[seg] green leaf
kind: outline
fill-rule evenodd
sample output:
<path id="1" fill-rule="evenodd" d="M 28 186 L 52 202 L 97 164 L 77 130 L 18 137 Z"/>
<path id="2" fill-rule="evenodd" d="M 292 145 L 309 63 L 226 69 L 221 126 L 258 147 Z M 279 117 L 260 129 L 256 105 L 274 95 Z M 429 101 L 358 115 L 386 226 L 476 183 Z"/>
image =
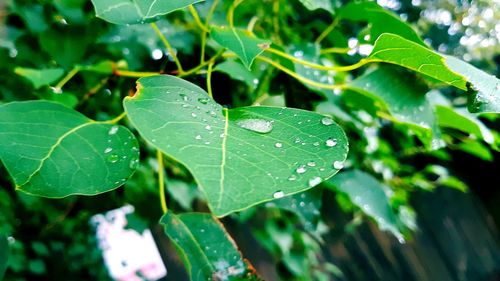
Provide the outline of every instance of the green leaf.
<path id="1" fill-rule="evenodd" d="M 473 91 L 469 96 L 468 106 L 469 112 L 487 112 L 500 113 L 500 80 L 494 76 L 487 73 L 463 61 L 451 56 L 442 55 L 445 57 L 447 66 L 453 71 L 463 76 L 470 84 Z"/>
<path id="2" fill-rule="evenodd" d="M 133 172 L 139 155 L 137 141 L 130 131 L 124 127 L 90 120 L 78 112 L 57 103 L 45 101 L 28 101 L 24 102 L 13 102 L 0 106 L 0 158 L 16 184 L 16 188 L 29 194 L 41 196 L 58 198 L 70 195 L 93 195 L 114 189 L 123 184 Z"/>
<path id="3" fill-rule="evenodd" d="M 312 189 L 312 190 L 280 199 L 266 204 L 266 207 L 275 207 L 289 211 L 297 215 L 303 224 L 305 229 L 312 232 L 314 231 L 320 216 L 320 210 L 322 203 L 322 189 Z"/>
<path id="4" fill-rule="evenodd" d="M 332 0 L 298 0 L 309 10 L 323 9 L 330 12 L 333 12 L 333 5 Z"/>
<path id="5" fill-rule="evenodd" d="M 214 70 L 222 72 L 228 74 L 232 78 L 236 80 L 242 81 L 250 87 L 250 88 L 255 89 L 258 84 L 258 76 L 251 71 L 240 63 L 233 60 L 225 60 L 225 61 L 217 65 Z"/>
<path id="6" fill-rule="evenodd" d="M 449 69 L 445 62 L 444 57 L 428 48 L 394 34 L 384 33 L 376 41 L 373 49 L 367 60 L 375 62 L 382 62 L 394 64 L 407 68 L 463 90 L 467 90 L 466 85 L 467 81 L 465 78 Z"/>
<path id="7" fill-rule="evenodd" d="M 357 22 L 365 22 L 370 24 L 370 38 L 369 42 L 373 43 L 382 33 L 393 33 L 421 45 L 425 46 L 425 44 L 420 37 L 408 23 L 404 22 L 396 15 L 386 10 L 375 2 L 352 2 L 339 9 L 336 16 L 340 19 L 345 19 Z"/>
<path id="8" fill-rule="evenodd" d="M 443 127 L 453 128 L 473 135 L 481 139 L 490 144 L 494 143 L 494 137 L 492 133 L 475 115 L 470 113 L 464 108 L 453 108 L 450 102 L 437 91 L 434 91 L 428 94 L 430 100 L 435 106 L 438 119 L 438 124 Z"/>
<path id="9" fill-rule="evenodd" d="M 352 170 L 341 173 L 328 181 L 334 186 L 329 186 L 339 192 L 345 193 L 355 205 L 359 207 L 363 212 L 374 219 L 382 230 L 386 230 L 391 232 L 401 241 L 403 237 L 397 226 L 397 219 L 395 214 L 391 207 L 390 202 L 385 190 L 390 190 L 389 188 L 381 183 L 375 178 L 369 174 L 358 170 Z"/>
<path id="10" fill-rule="evenodd" d="M 245 66 L 249 69 L 256 57 L 263 52 L 265 48 L 271 44 L 271 41 L 257 38 L 250 32 L 246 30 L 233 28 L 225 26 L 218 27 L 214 26 L 211 30 L 211 36 L 217 43 L 235 53 L 241 60 Z"/>
<path id="11" fill-rule="evenodd" d="M 143 0 L 92 0 L 96 12 L 96 16 L 106 21 L 116 24 L 124 25 L 131 24 L 136 24 L 156 21 L 158 17 L 165 15 L 169 13 L 186 7 L 193 4 L 203 1 L 204 0 L 179 0 L 171 1 Z"/>
<path id="12" fill-rule="evenodd" d="M 16 67 L 14 71 L 17 74 L 29 80 L 33 85 L 36 90 L 44 86 L 50 85 L 55 82 L 60 78 L 61 78 L 64 73 L 64 69 L 60 68 L 38 69 Z"/>
<path id="13" fill-rule="evenodd" d="M 244 261 L 233 240 L 226 232 L 221 223 L 217 221 L 214 217 L 208 214 L 198 213 L 187 213 L 176 215 L 170 211 L 162 217 L 161 222 L 165 227 L 165 232 L 174 244 L 186 267 L 192 281 L 219 280 L 234 280 L 238 278 L 249 277 L 254 274 L 249 273 L 248 267 Z"/>
<path id="14" fill-rule="evenodd" d="M 3 280 L 3 277 L 7 267 L 9 254 L 10 253 L 9 244 L 9 243 L 6 236 L 2 235 L 0 235 L 0 280 Z"/>
<path id="15" fill-rule="evenodd" d="M 404 123 L 410 127 L 427 147 L 434 148 L 438 148 L 441 142 L 439 140 L 440 134 L 435 115 L 434 109 L 426 97 L 427 87 L 417 81 L 410 75 L 400 73 L 392 67 L 388 66 L 384 66 L 361 76 L 356 79 L 349 84 L 348 88 L 364 94 L 379 101 L 384 109 L 386 107 L 396 122 Z"/>
<path id="16" fill-rule="evenodd" d="M 228 110 L 216 103 L 200 88 L 184 80 L 171 76 L 163 75 L 142 78 L 138 80 L 138 90 L 135 96 L 125 98 L 124 106 L 131 121 L 143 137 L 166 154 L 184 164 L 190 171 L 204 191 L 211 209 L 217 216 L 223 216 L 260 203 L 307 190 L 335 174 L 338 170 L 331 166 L 334 162 L 340 165 L 346 158 L 348 148 L 346 136 L 341 128 L 330 119 L 316 113 L 296 109 L 272 107 L 242 107 Z"/>

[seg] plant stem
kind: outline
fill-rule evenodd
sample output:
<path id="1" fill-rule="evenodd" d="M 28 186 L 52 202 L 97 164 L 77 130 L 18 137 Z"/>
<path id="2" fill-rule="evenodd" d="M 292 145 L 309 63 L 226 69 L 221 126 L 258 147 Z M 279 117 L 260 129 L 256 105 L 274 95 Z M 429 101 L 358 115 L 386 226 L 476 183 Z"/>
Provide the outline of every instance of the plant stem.
<path id="1" fill-rule="evenodd" d="M 55 87 L 55 88 L 60 89 L 70 80 L 80 71 L 80 68 L 77 64 L 71 71 L 67 73 L 65 77 L 59 81 Z"/>
<path id="2" fill-rule="evenodd" d="M 157 35 L 161 40 L 165 46 L 168 50 L 174 61 L 178 69 L 178 72 L 180 73 L 184 72 L 183 71 L 181 64 L 176 55 L 172 47 L 166 38 L 161 32 L 156 24 L 157 23 L 150 23 L 151 26 Z"/>
<path id="3" fill-rule="evenodd" d="M 344 89 L 348 87 L 347 85 L 343 84 L 336 85 L 320 83 L 301 76 L 287 68 L 276 62 L 266 57 L 260 56 L 258 56 L 257 59 L 265 62 L 269 64 L 286 73 L 296 79 L 302 82 L 310 85 L 316 87 L 324 89 Z"/>
<path id="4" fill-rule="evenodd" d="M 121 114 L 114 118 L 110 120 L 104 121 L 101 123 L 111 124 L 115 124 L 117 123 L 127 115 L 126 112 L 122 112 Z"/>
<path id="5" fill-rule="evenodd" d="M 141 72 L 122 70 L 115 70 L 114 73 L 115 75 L 124 77 L 128 77 L 137 78 L 150 76 L 162 74 L 159 72 Z"/>
<path id="6" fill-rule="evenodd" d="M 274 35 L 275 39 L 274 41 L 278 44 L 282 45 L 282 41 L 280 37 L 279 13 L 280 9 L 280 0 L 274 0 L 273 3 L 273 19 Z"/>
<path id="7" fill-rule="evenodd" d="M 166 214 L 168 210 L 166 202 L 165 193 L 164 171 L 163 159 L 163 155 L 161 151 L 157 150 L 158 171 L 159 192 L 160 202 L 162 210 Z"/>
<path id="8" fill-rule="evenodd" d="M 320 50 L 320 54 L 337 53 L 341 54 L 345 54 L 349 52 L 352 49 L 348 48 L 339 48 L 331 47 L 333 48 L 328 48 Z"/>
<path id="9" fill-rule="evenodd" d="M 206 27 L 205 27 L 201 21 L 197 11 L 196 10 L 193 5 L 191 5 L 188 7 L 191 14 L 199 28 L 203 30 L 203 31 L 207 31 Z"/>
<path id="10" fill-rule="evenodd" d="M 245 0 L 235 0 L 231 6 L 230 7 L 227 14 L 227 19 L 230 27 L 233 28 L 234 28 L 234 12 L 237 6 L 243 2 Z"/>
<path id="11" fill-rule="evenodd" d="M 220 50 L 219 52 L 207 61 L 191 69 L 179 74 L 178 77 L 183 77 L 188 76 L 197 72 L 204 67 L 210 64 L 210 63 L 214 63 L 216 60 L 218 58 L 223 54 L 224 50 Z"/>
<path id="12" fill-rule="evenodd" d="M 292 61 L 309 67 L 321 70 L 330 71 L 336 71 L 340 72 L 349 71 L 356 69 L 364 65 L 369 62 L 371 61 L 367 59 L 362 59 L 358 62 L 352 65 L 344 66 L 331 66 L 331 67 L 318 64 L 307 61 L 300 59 L 288 54 L 276 49 L 270 48 L 268 48 L 264 51 L 275 54 Z"/>
<path id="13" fill-rule="evenodd" d="M 208 64 L 207 76 L 206 80 L 207 78 L 206 84 L 207 82 L 207 92 L 210 97 L 213 98 L 211 82 L 212 71 L 214 63 L 213 61 Z"/>
<path id="14" fill-rule="evenodd" d="M 338 24 L 339 20 L 338 18 L 335 18 L 331 24 L 319 35 L 315 41 L 316 44 L 320 44 L 323 39 L 326 38 L 331 31 L 333 31 L 337 24 Z"/>
<path id="15" fill-rule="evenodd" d="M 209 23 L 217 5 L 219 1 L 220 0 L 214 0 L 214 1 L 207 15 L 205 23 L 205 27 L 202 32 L 201 39 L 201 48 L 200 63 L 202 64 L 205 60 L 206 41 L 207 35 L 209 31 Z"/>

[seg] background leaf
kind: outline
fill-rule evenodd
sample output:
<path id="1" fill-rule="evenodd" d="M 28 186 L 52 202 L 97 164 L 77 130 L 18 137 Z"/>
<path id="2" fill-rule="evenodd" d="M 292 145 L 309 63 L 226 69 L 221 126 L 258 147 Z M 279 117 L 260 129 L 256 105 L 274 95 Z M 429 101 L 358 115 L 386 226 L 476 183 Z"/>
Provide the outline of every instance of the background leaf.
<path id="1" fill-rule="evenodd" d="M 183 0 L 167 1 L 145 0 L 92 0 L 96 12 L 96 16 L 111 23 L 124 25 L 129 24 L 135 24 L 155 21 L 158 17 L 188 6 L 203 0 Z"/>
<path id="2" fill-rule="evenodd" d="M 123 184 L 133 172 L 139 156 L 137 140 L 126 127 L 96 122 L 87 118 L 81 114 L 60 104 L 46 101 L 27 101 L 25 102 L 13 102 L 0 106 L 0 158 L 15 182 L 18 189 L 30 194 L 49 197 L 63 197 L 74 194 L 87 195 L 93 195 L 111 190 Z"/>
<path id="3" fill-rule="evenodd" d="M 9 243 L 6 236 L 2 235 L 0 235 L 0 281 L 3 280 L 4 274 L 6 270 L 10 250 L 9 247 Z"/>
<path id="4" fill-rule="evenodd" d="M 49 85 L 55 82 L 60 78 L 61 78 L 64 73 L 64 69 L 60 68 L 40 69 L 34 69 L 28 68 L 18 67 L 15 69 L 15 73 L 29 80 L 33 85 L 35 89 L 39 89 L 43 86 Z"/>
<path id="5" fill-rule="evenodd" d="M 341 128 L 330 119 L 316 113 L 288 108 L 266 107 L 244 107 L 228 110 L 213 101 L 203 90 L 188 82 L 172 76 L 163 75 L 138 79 L 138 90 L 135 96 L 124 100 L 124 105 L 130 119 L 143 137 L 171 157 L 186 165 L 204 191 L 212 211 L 218 216 L 222 216 L 268 201 L 309 189 L 335 174 L 346 158 L 348 149 L 347 140 Z"/>
<path id="6" fill-rule="evenodd" d="M 255 275 L 251 273 L 231 237 L 227 234 L 222 225 L 212 216 L 208 214 L 198 213 L 187 213 L 176 215 L 170 211 L 162 217 L 161 222 L 165 227 L 165 231 L 174 244 L 186 267 L 192 281 L 219 280 L 246 280 Z"/>

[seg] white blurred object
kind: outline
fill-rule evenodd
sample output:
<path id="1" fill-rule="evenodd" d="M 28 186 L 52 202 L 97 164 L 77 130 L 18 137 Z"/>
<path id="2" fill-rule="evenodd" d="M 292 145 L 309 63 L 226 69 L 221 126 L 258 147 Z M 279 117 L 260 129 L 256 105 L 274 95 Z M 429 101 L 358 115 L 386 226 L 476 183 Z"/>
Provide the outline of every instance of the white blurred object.
<path id="1" fill-rule="evenodd" d="M 132 214 L 134 210 L 133 206 L 128 205 L 121 208 L 110 211 L 105 214 L 99 214 L 92 217 L 90 222 L 96 227 L 96 236 L 98 241 L 99 247 L 102 251 L 104 261 L 111 277 L 116 280 L 121 281 L 155 281 L 167 276 L 167 270 L 158 251 L 153 237 L 149 229 L 144 230 L 142 234 L 132 229 L 125 229 L 128 222 L 127 215 Z"/>

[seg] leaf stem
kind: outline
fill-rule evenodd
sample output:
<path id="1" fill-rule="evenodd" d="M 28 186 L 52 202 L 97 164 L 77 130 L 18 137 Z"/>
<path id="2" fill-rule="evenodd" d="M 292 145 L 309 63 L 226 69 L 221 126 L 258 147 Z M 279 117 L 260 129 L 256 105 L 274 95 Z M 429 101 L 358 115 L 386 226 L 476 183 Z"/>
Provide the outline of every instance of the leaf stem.
<path id="1" fill-rule="evenodd" d="M 205 32 L 206 31 L 208 31 L 201 21 L 197 11 L 192 4 L 188 8 L 191 14 L 199 28 Z"/>
<path id="2" fill-rule="evenodd" d="M 178 77 L 183 77 L 188 76 L 197 72 L 203 68 L 211 63 L 213 63 L 224 53 L 224 49 L 222 50 L 221 50 L 215 55 L 207 61 L 206 61 L 191 69 L 179 74 Z"/>
<path id="3" fill-rule="evenodd" d="M 159 72 L 141 72 L 122 70 L 115 70 L 114 73 L 115 75 L 125 77 L 139 78 L 144 77 L 150 76 L 162 74 Z"/>
<path id="4" fill-rule="evenodd" d="M 205 23 L 205 27 L 202 32 L 201 39 L 201 48 L 200 63 L 202 63 L 205 61 L 205 57 L 206 43 L 207 35 L 209 32 L 209 24 L 212 16 L 219 1 L 220 0 L 214 0 L 206 17 Z"/>
<path id="5" fill-rule="evenodd" d="M 159 192 L 160 202 L 163 213 L 167 213 L 168 211 L 165 195 L 165 186 L 164 173 L 163 156 L 162 152 L 158 149 L 157 151 L 158 171 Z"/>
<path id="6" fill-rule="evenodd" d="M 55 88 L 60 89 L 70 80 L 79 72 L 81 68 L 77 64 L 72 70 L 67 73 L 65 77 L 64 77 L 59 81 L 55 87 Z"/>
<path id="7" fill-rule="evenodd" d="M 214 63 L 212 60 L 208 65 L 207 75 L 206 80 L 207 88 L 207 92 L 210 97 L 213 98 L 211 82 L 212 71 Z"/>
<path id="8" fill-rule="evenodd" d="M 335 18 L 331 24 L 319 35 L 315 41 L 316 44 L 320 44 L 322 40 L 328 36 L 334 29 L 337 25 L 339 21 L 339 17 Z"/>
<path id="9" fill-rule="evenodd" d="M 258 56 L 257 59 L 265 62 L 269 64 L 286 73 L 296 79 L 306 84 L 308 84 L 312 86 L 324 89 L 344 89 L 348 87 L 346 84 L 326 84 L 317 82 L 301 76 L 291 70 L 272 60 L 266 57 L 260 56 Z"/>
<path id="10" fill-rule="evenodd" d="M 183 70 L 180 62 L 177 57 L 177 56 L 174 51 L 174 50 L 166 38 L 161 32 L 156 24 L 157 23 L 152 22 L 154 23 L 150 23 L 151 26 L 157 35 L 163 43 L 168 50 L 174 61 L 178 69 L 179 74 L 180 73 L 183 73 Z"/>
<path id="11" fill-rule="evenodd" d="M 339 48 L 333 47 L 331 48 L 321 49 L 320 52 L 320 54 L 337 53 L 341 54 L 345 54 L 349 52 L 352 49 L 348 48 Z"/>
<path id="12" fill-rule="evenodd" d="M 352 65 L 344 66 L 326 66 L 314 63 L 300 59 L 279 50 L 272 48 L 268 48 L 264 51 L 275 54 L 284 58 L 289 59 L 289 60 L 309 67 L 321 70 L 330 71 L 336 71 L 340 72 L 351 71 L 360 67 L 370 62 L 370 60 L 366 59 L 362 59 L 358 62 Z"/>
<path id="13" fill-rule="evenodd" d="M 227 14 L 227 19 L 230 27 L 233 28 L 234 28 L 234 12 L 237 6 L 243 2 L 245 0 L 235 0 L 231 6 L 230 7 Z"/>
<path id="14" fill-rule="evenodd" d="M 114 118 L 113 119 L 102 122 L 102 123 L 111 124 L 115 124 L 119 122 L 121 120 L 127 115 L 126 112 L 122 112 L 121 114 Z"/>

